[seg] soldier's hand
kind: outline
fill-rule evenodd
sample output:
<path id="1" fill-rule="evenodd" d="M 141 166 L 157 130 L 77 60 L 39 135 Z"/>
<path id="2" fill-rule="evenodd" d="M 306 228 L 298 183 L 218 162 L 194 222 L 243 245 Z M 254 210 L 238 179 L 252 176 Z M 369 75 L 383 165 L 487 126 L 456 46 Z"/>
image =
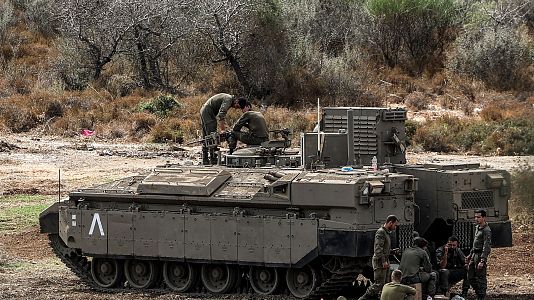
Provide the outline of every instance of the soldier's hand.
<path id="1" fill-rule="evenodd" d="M 481 262 L 478 263 L 477 268 L 478 270 L 482 270 L 484 268 L 485 264 L 482 260 Z"/>
<path id="2" fill-rule="evenodd" d="M 388 269 L 390 265 L 389 262 L 383 262 L 383 267 L 384 269 Z"/>

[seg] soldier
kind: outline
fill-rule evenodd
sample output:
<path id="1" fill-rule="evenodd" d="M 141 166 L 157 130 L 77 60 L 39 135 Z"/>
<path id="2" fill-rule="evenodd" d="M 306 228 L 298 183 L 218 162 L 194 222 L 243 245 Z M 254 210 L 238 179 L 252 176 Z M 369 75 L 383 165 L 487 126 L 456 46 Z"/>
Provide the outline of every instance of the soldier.
<path id="1" fill-rule="evenodd" d="M 374 253 L 372 259 L 372 265 L 374 272 L 374 282 L 366 291 L 364 295 L 359 298 L 359 300 L 374 299 L 378 299 L 381 291 L 386 279 L 386 275 L 389 268 L 389 257 L 391 250 L 391 244 L 390 233 L 396 230 L 399 223 L 398 219 L 394 214 L 387 217 L 385 224 L 376 231 L 374 242 Z"/>
<path id="2" fill-rule="evenodd" d="M 230 154 L 232 154 L 236 147 L 238 140 L 248 145 L 259 145 L 263 142 L 268 141 L 269 134 L 264 116 L 259 112 L 251 111 L 252 105 L 250 102 L 244 99 L 239 99 L 238 104 L 242 110 L 243 114 L 233 127 L 230 137 L 228 139 Z M 247 128 L 249 132 L 240 132 L 243 127 Z"/>
<path id="3" fill-rule="evenodd" d="M 478 300 L 482 300 L 485 299 L 487 284 L 487 260 L 491 250 L 491 230 L 486 221 L 486 210 L 476 210 L 474 215 L 476 224 L 473 245 L 470 253 L 466 259 L 466 263 L 468 266 L 468 277 L 469 283 L 475 291 Z M 468 286 L 467 289 L 462 292 L 463 296 L 467 296 Z"/>
<path id="4" fill-rule="evenodd" d="M 394 270 L 391 275 L 392 282 L 386 283 L 383 287 L 380 300 L 398 300 L 413 299 L 416 293 L 416 289 L 414 288 L 400 283 L 402 276 L 402 271 L 398 270 Z"/>
<path id="5" fill-rule="evenodd" d="M 450 286 L 462 281 L 463 281 L 463 291 L 468 290 L 469 286 L 467 278 L 467 271 L 465 263 L 465 256 L 459 247 L 459 242 L 457 238 L 453 236 L 451 236 L 446 244 L 440 247 L 436 250 L 436 259 L 439 267 L 440 289 L 443 294 L 447 295 Z"/>
<path id="6" fill-rule="evenodd" d="M 213 132 L 217 132 L 217 124 L 221 133 L 226 129 L 225 124 L 225 118 L 227 113 L 230 108 L 239 108 L 239 99 L 232 95 L 223 93 L 219 93 L 209 98 L 201 108 L 200 112 L 202 131 L 202 137 L 204 138 Z M 215 152 L 216 149 L 209 149 L 203 145 L 202 151 L 203 157 L 203 164 L 206 165 L 211 163 L 214 164 L 218 161 Z"/>
<path id="7" fill-rule="evenodd" d="M 426 239 L 417 236 L 414 240 L 415 245 L 405 250 L 402 256 L 399 268 L 403 272 L 402 284 L 408 284 L 423 283 L 423 291 L 432 297 L 435 293 L 435 284 L 437 277 L 436 273 L 431 270 L 432 268 L 428 254 L 425 249 L 428 243 Z"/>

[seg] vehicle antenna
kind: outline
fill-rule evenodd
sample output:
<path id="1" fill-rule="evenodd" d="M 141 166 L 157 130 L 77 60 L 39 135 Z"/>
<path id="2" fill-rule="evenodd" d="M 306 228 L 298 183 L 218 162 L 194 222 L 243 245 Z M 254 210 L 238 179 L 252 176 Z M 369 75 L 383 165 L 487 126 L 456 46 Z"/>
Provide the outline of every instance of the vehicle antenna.
<path id="1" fill-rule="evenodd" d="M 58 202 L 61 202 L 61 169 L 58 169 Z"/>

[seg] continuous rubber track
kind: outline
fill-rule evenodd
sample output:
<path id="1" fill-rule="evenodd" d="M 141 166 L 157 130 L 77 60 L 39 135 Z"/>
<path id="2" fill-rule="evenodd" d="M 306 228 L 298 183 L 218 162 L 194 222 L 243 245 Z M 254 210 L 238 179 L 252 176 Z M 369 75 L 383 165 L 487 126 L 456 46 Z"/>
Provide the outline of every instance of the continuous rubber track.
<path id="1" fill-rule="evenodd" d="M 92 279 L 90 262 L 77 250 L 67 247 L 57 234 L 49 234 L 49 243 L 55 254 L 86 286 L 96 291 L 109 293 L 128 292 L 133 290 L 120 286 L 112 288 L 104 288 L 100 286 Z M 354 285 L 355 279 L 362 267 L 353 265 L 342 267 L 332 272 L 328 272 L 330 277 L 322 280 L 322 282 L 306 299 L 314 300 L 319 299 L 335 299 L 344 293 L 358 294 L 366 286 L 358 285 Z M 289 294 L 289 290 L 280 294 L 265 296 L 257 295 L 263 299 L 292 300 L 298 299 Z M 164 292 L 172 293 L 172 291 L 166 288 L 160 283 L 158 288 L 151 288 L 142 292 L 166 293 Z M 242 293 L 235 293 L 236 298 L 242 299 L 243 294 L 252 294 L 251 289 L 246 281 L 247 287 L 237 288 Z M 182 293 L 194 297 L 201 297 L 210 298 L 214 296 L 222 296 L 205 293 L 201 292 Z M 225 299 L 231 299 L 233 294 L 225 294 Z"/>

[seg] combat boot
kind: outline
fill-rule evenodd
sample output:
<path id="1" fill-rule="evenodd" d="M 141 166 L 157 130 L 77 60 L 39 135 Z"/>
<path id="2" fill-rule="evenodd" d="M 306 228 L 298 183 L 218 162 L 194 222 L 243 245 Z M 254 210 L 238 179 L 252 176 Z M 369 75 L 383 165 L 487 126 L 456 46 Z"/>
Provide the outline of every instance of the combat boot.
<path id="1" fill-rule="evenodd" d="M 204 148 L 203 146 L 202 151 L 202 164 L 204 165 L 208 165 L 210 164 L 209 153 L 208 148 Z"/>
<path id="2" fill-rule="evenodd" d="M 218 163 L 218 158 L 217 151 L 220 149 L 216 148 L 211 148 L 209 152 L 210 156 L 210 161 L 211 165 L 217 165 Z"/>

